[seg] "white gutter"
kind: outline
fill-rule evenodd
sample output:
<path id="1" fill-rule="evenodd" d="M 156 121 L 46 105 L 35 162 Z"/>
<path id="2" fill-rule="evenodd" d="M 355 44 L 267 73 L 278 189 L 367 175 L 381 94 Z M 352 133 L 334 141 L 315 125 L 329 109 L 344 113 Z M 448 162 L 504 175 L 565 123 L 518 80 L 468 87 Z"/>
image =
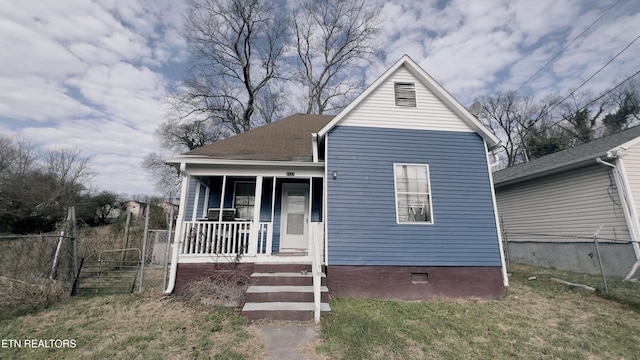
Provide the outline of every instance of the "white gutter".
<path id="1" fill-rule="evenodd" d="M 309 161 L 262 161 L 258 160 L 220 159 L 212 158 L 205 156 L 183 155 L 170 158 L 165 160 L 165 162 L 175 164 L 190 163 L 188 164 L 223 165 L 250 166 L 265 166 L 270 167 L 275 166 L 298 167 L 316 167 L 321 166 L 324 164 L 319 162 L 314 163 Z"/>

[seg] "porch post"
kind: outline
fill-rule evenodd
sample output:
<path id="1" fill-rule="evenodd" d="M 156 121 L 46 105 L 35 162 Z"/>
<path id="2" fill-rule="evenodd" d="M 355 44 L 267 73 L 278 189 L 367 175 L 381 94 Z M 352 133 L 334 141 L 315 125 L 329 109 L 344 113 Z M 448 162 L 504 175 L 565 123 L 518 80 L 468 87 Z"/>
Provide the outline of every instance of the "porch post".
<path id="1" fill-rule="evenodd" d="M 259 174 L 256 178 L 255 188 L 254 207 L 253 221 L 251 225 L 248 247 L 248 255 L 253 256 L 257 254 L 257 245 L 259 237 L 260 223 L 260 216 L 261 204 L 263 181 L 263 176 Z"/>
<path id="2" fill-rule="evenodd" d="M 272 192 L 271 203 L 271 210 L 270 227 L 267 235 L 266 248 L 267 255 L 271 255 L 273 251 L 273 236 L 275 224 L 275 210 L 277 181 L 277 177 L 273 176 Z"/>
<path id="3" fill-rule="evenodd" d="M 222 223 L 223 217 L 224 204 L 226 193 L 225 195 L 227 176 L 223 174 L 223 178 L 221 192 L 219 217 L 218 221 Z"/>
<path id="4" fill-rule="evenodd" d="M 313 177 L 309 177 L 309 188 L 308 192 L 309 194 L 308 215 L 308 219 L 304 219 L 307 222 L 308 232 L 307 247 L 308 245 L 308 254 L 310 254 L 311 249 L 315 242 L 313 238 L 314 237 L 314 233 L 312 229 L 312 222 L 313 200 Z"/>

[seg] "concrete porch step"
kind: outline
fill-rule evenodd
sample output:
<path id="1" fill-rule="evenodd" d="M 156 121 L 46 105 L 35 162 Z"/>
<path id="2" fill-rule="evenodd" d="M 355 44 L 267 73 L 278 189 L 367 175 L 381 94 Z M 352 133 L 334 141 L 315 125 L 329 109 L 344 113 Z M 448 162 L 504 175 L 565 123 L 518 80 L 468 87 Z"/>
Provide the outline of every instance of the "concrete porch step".
<path id="1" fill-rule="evenodd" d="M 308 292 L 313 293 L 313 286 L 250 286 L 247 291 L 247 293 L 263 293 L 284 292 Z M 328 288 L 325 286 L 321 286 L 321 292 L 328 292 Z"/>
<path id="2" fill-rule="evenodd" d="M 251 279 L 251 284 L 245 293 L 245 303 L 241 314 L 251 320 L 263 319 L 308 321 L 313 320 L 314 304 L 313 277 L 310 264 L 255 264 Z M 321 276 L 321 311 L 325 313 L 330 311 L 328 289 L 326 285 L 326 276 L 323 272 Z"/>
<path id="3" fill-rule="evenodd" d="M 251 276 L 252 284 L 260 286 L 298 286 L 313 285 L 313 277 L 311 271 L 303 273 L 304 272 L 254 272 Z M 326 280 L 326 276 L 323 272 L 321 276 L 321 284 L 325 286 Z"/>
<path id="4" fill-rule="evenodd" d="M 246 293 L 245 301 L 252 303 L 269 302 L 314 302 L 313 286 L 290 286 L 286 285 L 282 286 L 254 286 L 249 287 Z M 321 286 L 321 302 L 328 302 L 328 288 L 325 286 Z"/>
<path id="5" fill-rule="evenodd" d="M 255 273 L 272 273 L 295 272 L 300 272 L 304 271 L 311 272 L 311 263 L 286 263 L 282 264 L 274 263 L 258 263 L 254 264 L 253 271 Z"/>
<path id="6" fill-rule="evenodd" d="M 269 302 L 259 303 L 247 302 L 242 309 L 242 315 L 251 320 L 264 319 L 280 320 L 303 321 L 313 320 L 314 304 L 311 302 Z M 331 311 L 328 303 L 324 302 L 321 305 L 321 313 L 327 313 Z"/>

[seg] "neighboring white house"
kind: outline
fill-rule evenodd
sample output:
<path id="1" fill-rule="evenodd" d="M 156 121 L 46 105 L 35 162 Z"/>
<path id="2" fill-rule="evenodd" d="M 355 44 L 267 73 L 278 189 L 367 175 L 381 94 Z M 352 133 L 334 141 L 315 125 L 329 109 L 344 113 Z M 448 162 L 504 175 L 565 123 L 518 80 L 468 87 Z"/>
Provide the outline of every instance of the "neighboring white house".
<path id="1" fill-rule="evenodd" d="M 130 200 L 122 203 L 121 207 L 124 213 L 130 213 L 137 219 L 142 219 L 145 217 L 146 209 L 146 203 L 133 200 Z"/>
<path id="2" fill-rule="evenodd" d="M 640 127 L 634 127 L 578 146 L 493 173 L 499 213 L 502 218 L 502 223 L 509 236 L 509 258 L 513 261 L 590 273 L 598 273 L 599 269 L 591 240 L 596 232 L 603 242 L 602 246 L 606 274 L 626 276 L 640 257 L 640 250 L 637 243 L 640 239 L 638 214 L 640 209 Z M 540 243 L 542 238 L 538 234 L 558 236 L 545 237 L 546 244 Z"/>

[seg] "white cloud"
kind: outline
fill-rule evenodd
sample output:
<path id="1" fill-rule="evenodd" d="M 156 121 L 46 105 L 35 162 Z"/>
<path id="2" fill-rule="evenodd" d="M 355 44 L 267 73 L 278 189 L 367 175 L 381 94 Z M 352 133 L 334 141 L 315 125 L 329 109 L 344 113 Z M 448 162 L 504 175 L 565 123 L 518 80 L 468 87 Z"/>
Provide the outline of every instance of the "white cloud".
<path id="1" fill-rule="evenodd" d="M 0 94 L 0 115 L 6 117 L 28 121 L 45 121 L 51 119 L 64 119 L 95 114 L 95 110 L 70 96 L 67 91 L 68 89 L 62 84 L 45 77 L 36 75 L 30 75 L 14 79 L 0 77 L 0 86 L 3 90 Z"/>
<path id="2" fill-rule="evenodd" d="M 186 48 L 180 33 L 184 1 L 165 0 L 93 1 L 88 0 L 42 1 L 24 0 L 0 2 L 0 84 L 0 120 L 0 131 L 6 134 L 21 134 L 34 138 L 44 147 L 76 146 L 86 155 L 91 156 L 91 163 L 99 173 L 95 183 L 102 188 L 120 192 L 138 193 L 151 192 L 151 183 L 139 164 L 148 152 L 159 150 L 152 133 L 163 118 L 162 100 L 170 81 L 164 72 L 185 66 Z M 389 66 L 407 53 L 463 103 L 469 103 L 473 98 L 519 87 L 558 51 L 579 34 L 613 4 L 613 0 L 496 0 L 489 2 L 473 0 L 396 0 L 388 1 L 378 0 L 385 16 L 381 40 L 388 57 L 363 70 L 369 84 Z M 635 37 L 640 19 L 640 4 L 636 2 L 619 2 L 603 19 L 523 88 L 523 93 L 544 96 L 550 93 L 565 94 L 587 78 Z M 599 92 L 638 69 L 640 41 L 584 87 Z"/>
<path id="3" fill-rule="evenodd" d="M 152 133 L 162 119 L 162 101 L 167 83 L 161 69 L 184 58 L 184 44 L 179 35 L 183 3 L 169 0 L 157 1 L 100 1 L 76 0 L 49 2 L 27 1 L 0 3 L 0 46 L 11 51 L 0 52 L 0 87 L 4 90 L 0 95 L 0 118 L 9 119 L 9 125 L 3 124 L 2 128 L 35 139 L 43 148 L 78 147 L 84 156 L 91 156 L 91 164 L 99 173 L 96 182 L 102 188 L 122 192 L 151 192 L 151 183 L 139 165 L 146 153 L 159 150 Z"/>
<path id="4" fill-rule="evenodd" d="M 594 21 L 611 6 L 612 2 L 580 1 L 576 0 L 500 1 L 485 2 L 470 0 L 453 0 L 445 3 L 398 1 L 384 3 L 385 22 L 383 26 L 385 32 L 387 59 L 381 71 L 378 65 L 367 71 L 367 78 L 374 79 L 386 67 L 406 53 L 419 63 L 437 80 L 464 103 L 478 96 L 489 95 L 498 91 L 518 88 L 556 53 Z M 551 92 L 564 93 L 581 82 L 637 35 L 637 25 L 640 21 L 638 5 L 618 4 L 587 34 L 574 43 L 564 54 L 541 72 L 522 91 L 543 96 Z M 601 90 L 611 85 L 611 79 L 624 68 L 629 73 L 636 71 L 639 49 L 632 51 L 617 60 L 617 69 L 601 76 L 608 81 L 594 79 L 590 85 Z"/>

